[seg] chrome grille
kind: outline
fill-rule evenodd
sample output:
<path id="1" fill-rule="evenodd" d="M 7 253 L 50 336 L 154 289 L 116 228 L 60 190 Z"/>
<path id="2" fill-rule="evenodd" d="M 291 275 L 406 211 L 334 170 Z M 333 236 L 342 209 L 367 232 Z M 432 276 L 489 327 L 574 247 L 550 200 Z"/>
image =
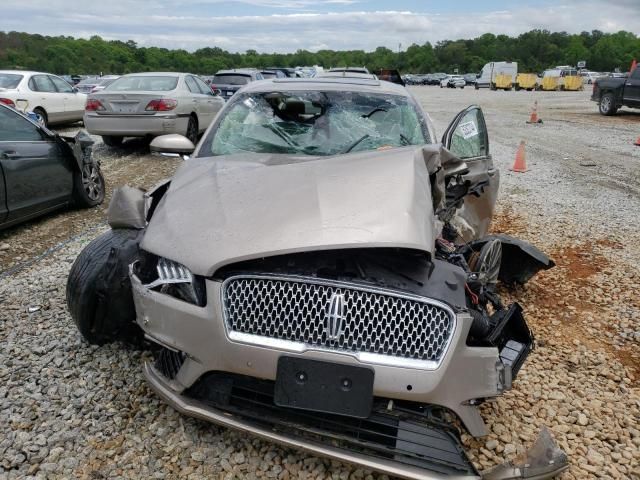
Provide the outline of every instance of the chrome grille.
<path id="1" fill-rule="evenodd" d="M 454 329 L 454 316 L 452 311 L 444 305 L 429 299 L 342 283 L 295 277 L 243 276 L 229 278 L 223 283 L 222 294 L 226 325 L 229 332 L 242 334 L 242 339 L 252 338 L 251 343 L 273 345 L 273 340 L 292 342 L 298 345 L 361 354 L 382 355 L 438 364 L 445 352 Z M 333 294 L 343 295 L 344 303 L 341 334 L 334 339 L 329 334 L 328 310 Z"/>

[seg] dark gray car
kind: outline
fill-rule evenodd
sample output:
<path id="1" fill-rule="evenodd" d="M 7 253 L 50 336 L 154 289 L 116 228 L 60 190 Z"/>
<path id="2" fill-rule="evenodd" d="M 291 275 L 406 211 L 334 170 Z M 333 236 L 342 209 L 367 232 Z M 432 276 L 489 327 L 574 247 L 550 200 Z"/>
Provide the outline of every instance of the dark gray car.
<path id="1" fill-rule="evenodd" d="M 220 91 L 221 96 L 226 99 L 231 97 L 238 90 L 243 86 L 253 81 L 259 80 L 263 80 L 264 78 L 260 71 L 253 69 L 234 69 L 232 70 L 222 70 L 217 72 L 211 79 L 211 87 Z"/>
<path id="2" fill-rule="evenodd" d="M 81 207 L 92 207 L 102 203 L 105 192 L 105 185 L 99 164 L 91 155 L 91 146 L 94 142 L 83 131 L 74 138 L 62 137 L 37 124 L 12 108 L 0 104 L 0 229 L 41 215 L 58 208 L 71 204 Z"/>

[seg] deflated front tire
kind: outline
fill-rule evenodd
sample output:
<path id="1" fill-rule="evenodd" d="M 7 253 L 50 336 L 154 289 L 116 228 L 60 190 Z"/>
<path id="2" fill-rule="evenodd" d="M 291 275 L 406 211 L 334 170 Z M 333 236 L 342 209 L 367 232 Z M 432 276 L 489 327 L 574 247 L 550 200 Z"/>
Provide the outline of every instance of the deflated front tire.
<path id="1" fill-rule="evenodd" d="M 115 341 L 122 341 L 136 346 L 142 342 L 143 334 L 137 325 L 130 280 L 128 276 L 128 265 L 137 257 L 140 231 L 128 229 L 117 229 L 106 232 L 88 244 L 79 255 L 72 266 L 68 277 L 66 293 L 68 309 L 77 327 L 85 340 L 91 344 L 101 345 Z"/>

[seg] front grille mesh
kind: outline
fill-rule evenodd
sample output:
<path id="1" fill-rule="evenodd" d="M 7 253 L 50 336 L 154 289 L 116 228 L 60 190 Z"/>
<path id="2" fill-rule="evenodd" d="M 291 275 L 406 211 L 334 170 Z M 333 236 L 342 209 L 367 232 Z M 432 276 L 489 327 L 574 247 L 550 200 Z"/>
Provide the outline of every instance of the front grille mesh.
<path id="1" fill-rule="evenodd" d="M 223 288 L 223 301 L 227 326 L 230 331 L 281 340 L 286 340 L 326 349 L 350 352 L 363 352 L 426 361 L 438 362 L 442 357 L 454 327 L 454 319 L 446 308 L 411 297 L 407 298 L 380 291 L 369 291 L 354 286 L 339 284 L 314 283 L 314 279 L 286 279 L 263 277 L 235 277 L 226 281 Z M 344 295 L 345 305 L 342 334 L 336 339 L 330 339 L 327 333 L 327 308 L 334 293 Z"/>

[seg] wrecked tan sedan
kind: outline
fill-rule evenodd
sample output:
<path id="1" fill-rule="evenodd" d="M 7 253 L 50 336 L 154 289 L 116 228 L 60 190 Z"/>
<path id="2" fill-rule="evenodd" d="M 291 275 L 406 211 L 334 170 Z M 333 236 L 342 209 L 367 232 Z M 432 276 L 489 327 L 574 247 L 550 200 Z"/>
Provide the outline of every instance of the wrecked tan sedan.
<path id="1" fill-rule="evenodd" d="M 500 179 L 492 163 L 482 110 L 472 106 L 457 115 L 439 144 L 429 118 L 406 89 L 388 82 L 349 77 L 315 79 L 278 79 L 248 84 L 227 103 L 196 147 L 177 134 L 155 138 L 151 150 L 164 155 L 191 155 L 171 179 L 148 192 L 126 187 L 115 192 L 109 211 L 110 230 L 83 250 L 70 272 L 67 291 L 69 310 L 86 341 L 99 344 L 117 340 L 151 346 L 156 360 L 143 366 L 153 390 L 178 411 L 288 445 L 408 479 L 481 478 L 459 445 L 460 427 L 478 437 L 487 433 L 477 405 L 508 390 L 534 344 L 519 304 L 503 305 L 496 291 L 496 282 L 521 283 L 554 263 L 532 246 L 508 236 L 487 236 Z M 524 469 L 511 464 L 485 478 L 546 478 L 562 464 L 545 450 Z"/>

